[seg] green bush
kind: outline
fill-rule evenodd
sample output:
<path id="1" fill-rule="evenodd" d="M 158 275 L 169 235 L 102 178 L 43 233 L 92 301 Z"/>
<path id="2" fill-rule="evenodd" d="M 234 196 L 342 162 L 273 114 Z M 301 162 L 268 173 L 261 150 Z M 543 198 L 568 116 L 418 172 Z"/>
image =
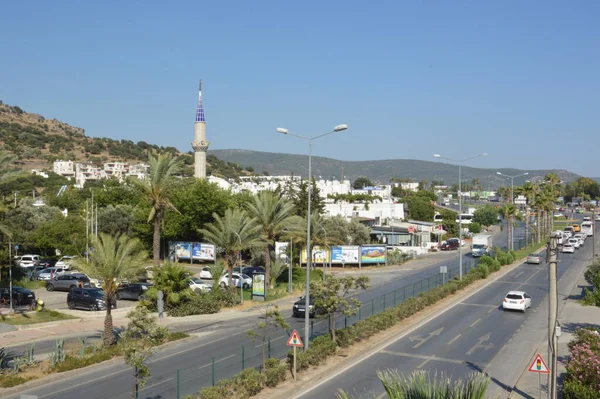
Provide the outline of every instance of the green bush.
<path id="1" fill-rule="evenodd" d="M 595 285 L 600 276 L 600 261 L 596 260 L 592 265 L 589 265 L 584 273 L 584 277 L 587 283 L 591 285 Z"/>
<path id="2" fill-rule="evenodd" d="M 491 256 L 486 255 L 482 255 L 484 256 L 481 256 L 478 262 L 478 265 L 485 265 L 489 266 L 493 264 L 494 260 Z"/>
<path id="3" fill-rule="evenodd" d="M 206 294 L 201 294 L 195 296 L 188 300 L 181 301 L 176 305 L 172 306 L 167 310 L 169 315 L 173 317 L 180 317 L 192 315 L 209 314 L 217 313 L 221 308 L 220 303 L 214 300 L 212 295 Z"/>
<path id="4" fill-rule="evenodd" d="M 327 358 L 335 353 L 337 349 L 337 344 L 331 340 L 331 336 L 328 334 L 316 338 L 312 341 L 309 349 L 303 352 L 297 353 L 296 359 L 297 369 L 300 370 L 306 369 L 310 366 L 315 366 L 324 362 Z M 289 350 L 287 359 L 290 370 L 293 366 L 293 351 Z"/>
<path id="5" fill-rule="evenodd" d="M 567 345 L 571 351 L 577 345 L 585 344 L 589 345 L 590 349 L 596 353 L 600 353 L 600 328 L 590 327 L 585 327 L 576 329 L 574 334 L 575 336 L 573 340 Z"/>
<path id="6" fill-rule="evenodd" d="M 565 381 L 563 388 L 563 399 L 598 399 L 598 392 L 596 389 L 588 387 L 584 385 L 577 381 Z"/>
<path id="7" fill-rule="evenodd" d="M 260 373 L 257 369 L 253 368 L 247 368 L 232 378 L 233 385 L 241 391 L 246 392 L 249 396 L 253 396 L 258 394 L 263 388 L 264 384 L 264 375 Z"/>
<path id="8" fill-rule="evenodd" d="M 490 273 L 490 271 L 488 265 L 483 264 L 485 265 L 480 265 L 477 267 L 479 270 L 480 276 L 484 279 L 488 277 Z"/>
<path id="9" fill-rule="evenodd" d="M 280 383 L 286 380 L 288 369 L 287 365 L 276 358 L 271 358 L 266 361 L 264 373 L 264 382 L 267 387 L 275 387 Z"/>

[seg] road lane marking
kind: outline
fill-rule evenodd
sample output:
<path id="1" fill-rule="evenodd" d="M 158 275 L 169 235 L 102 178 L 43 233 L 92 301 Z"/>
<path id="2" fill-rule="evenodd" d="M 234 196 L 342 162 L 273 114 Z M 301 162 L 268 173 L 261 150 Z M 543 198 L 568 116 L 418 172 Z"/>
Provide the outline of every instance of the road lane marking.
<path id="1" fill-rule="evenodd" d="M 447 358 L 443 358 L 432 355 L 424 355 L 414 354 L 403 352 L 397 352 L 385 350 L 382 350 L 378 352 L 381 353 L 388 354 L 397 356 L 413 358 L 426 360 L 431 361 L 431 360 L 438 361 L 446 362 L 456 364 L 463 364 L 466 362 L 462 360 L 451 359 Z"/>
<path id="2" fill-rule="evenodd" d="M 524 286 L 524 285 L 536 287 L 547 287 L 547 285 L 541 284 L 523 283 L 516 282 L 512 281 L 496 281 L 496 283 L 513 284 L 520 284 L 520 286 Z"/>
<path id="3" fill-rule="evenodd" d="M 228 359 L 237 356 L 235 355 L 231 355 L 226 357 L 225 357 L 215 361 L 215 364 Z M 198 367 L 198 370 L 202 369 L 209 366 L 212 366 L 213 363 L 212 362 L 205 365 Z"/>
<path id="4" fill-rule="evenodd" d="M 470 325 L 470 329 L 471 328 L 476 325 L 480 320 L 481 322 L 481 318 L 480 318 L 476 320 Z"/>
<path id="5" fill-rule="evenodd" d="M 491 349 L 495 347 L 496 346 L 492 343 L 485 345 L 484 346 L 483 342 L 489 341 L 491 336 L 491 333 L 487 333 L 487 334 L 479 338 L 477 343 L 470 348 L 466 353 L 466 355 L 470 355 L 480 348 L 487 350 Z"/>
<path id="6" fill-rule="evenodd" d="M 473 306 L 482 307 L 489 307 L 496 308 L 497 306 L 498 305 L 480 304 L 468 303 L 462 302 L 458 304 L 461 305 Z"/>
<path id="7" fill-rule="evenodd" d="M 416 369 L 420 369 L 424 367 L 431 359 L 427 359 L 425 360 L 420 364 L 416 367 Z"/>
<path id="8" fill-rule="evenodd" d="M 141 390 L 139 391 L 140 393 L 150 388 L 155 387 L 169 381 L 174 380 L 174 377 L 169 377 L 171 378 L 168 378 L 159 382 L 146 386 Z"/>
<path id="9" fill-rule="evenodd" d="M 488 314 L 492 312 L 498 308 L 496 307 L 491 308 L 487 313 L 488 313 Z"/>
<path id="10" fill-rule="evenodd" d="M 450 345 L 456 341 L 459 337 L 461 337 L 462 334 L 459 334 L 449 342 L 448 341 L 448 345 Z"/>

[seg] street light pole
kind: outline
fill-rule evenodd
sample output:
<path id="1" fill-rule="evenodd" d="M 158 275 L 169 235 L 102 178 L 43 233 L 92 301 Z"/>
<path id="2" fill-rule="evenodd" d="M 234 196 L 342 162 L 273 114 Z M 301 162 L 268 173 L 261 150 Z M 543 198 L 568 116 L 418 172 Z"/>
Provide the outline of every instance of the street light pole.
<path id="1" fill-rule="evenodd" d="M 462 241 L 462 197 L 461 193 L 462 189 L 462 164 L 466 162 L 483 156 L 487 156 L 487 153 L 483 153 L 469 158 L 459 160 L 443 157 L 438 154 L 432 155 L 436 158 L 447 160 L 458 164 L 458 186 L 459 208 L 459 243 L 458 247 L 459 255 L 459 279 L 462 280 L 463 276 L 463 264 Z"/>
<path id="2" fill-rule="evenodd" d="M 312 197 L 311 193 L 312 183 L 312 141 L 331 134 L 337 132 L 343 131 L 348 129 L 347 124 L 341 124 L 334 127 L 332 131 L 312 137 L 308 137 L 289 133 L 288 129 L 282 128 L 275 129 L 278 133 L 296 137 L 308 141 L 309 147 L 308 159 L 309 163 L 308 168 L 308 191 L 307 220 L 307 248 L 306 252 L 307 256 L 305 298 L 305 310 L 304 333 L 305 340 L 304 345 L 304 351 L 309 350 L 310 340 L 310 272 L 312 256 L 311 247 L 311 207 Z"/>
<path id="3" fill-rule="evenodd" d="M 497 172 L 498 175 L 510 178 L 511 180 L 511 203 L 514 207 L 514 178 L 528 175 L 529 173 L 530 172 L 525 172 L 525 173 L 513 176 L 511 176 L 504 174 L 500 172 Z M 514 251 L 514 230 L 511 236 L 510 249 Z M 526 215 L 528 214 L 527 209 L 528 205 L 526 203 Z M 512 229 L 512 224 L 511 226 L 506 227 Z M 525 230 L 525 235 L 526 237 L 527 233 Z"/>

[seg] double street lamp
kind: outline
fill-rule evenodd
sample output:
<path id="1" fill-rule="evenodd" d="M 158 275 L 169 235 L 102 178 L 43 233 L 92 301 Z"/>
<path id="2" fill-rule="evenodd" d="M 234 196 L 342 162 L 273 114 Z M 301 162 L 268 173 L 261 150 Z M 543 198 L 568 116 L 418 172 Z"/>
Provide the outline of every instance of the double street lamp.
<path id="1" fill-rule="evenodd" d="M 462 281 L 463 271 L 462 241 L 462 175 L 462 164 L 466 162 L 483 156 L 487 156 L 487 153 L 484 153 L 471 157 L 465 159 L 459 160 L 443 157 L 439 154 L 432 155 L 436 158 L 442 159 L 453 162 L 458 164 L 458 186 L 459 208 L 459 243 L 458 247 L 459 255 L 459 277 Z"/>
<path id="2" fill-rule="evenodd" d="M 525 176 L 529 174 L 529 172 L 525 172 L 525 173 L 513 176 L 510 176 L 502 173 L 498 171 L 497 174 L 498 175 L 512 179 L 511 180 L 511 203 L 514 207 L 514 178 Z M 510 249 L 514 251 L 514 232 L 511 236 Z M 526 210 L 526 217 L 528 217 L 528 213 Z M 507 226 L 507 228 L 511 228 L 512 230 L 512 226 Z M 525 232 L 525 235 L 527 235 L 527 232 Z"/>
<path id="3" fill-rule="evenodd" d="M 308 194 L 307 217 L 307 257 L 306 276 L 305 299 L 305 316 L 304 335 L 305 339 L 304 346 L 305 351 L 309 349 L 310 333 L 310 272 L 312 256 L 311 249 L 311 205 L 312 197 L 311 193 L 312 183 L 312 141 L 318 139 L 336 132 L 347 130 L 348 126 L 345 124 L 341 124 L 334 127 L 332 131 L 312 137 L 308 137 L 290 133 L 286 128 L 278 128 L 275 130 L 279 133 L 299 138 L 307 141 L 309 145 L 308 158 Z"/>

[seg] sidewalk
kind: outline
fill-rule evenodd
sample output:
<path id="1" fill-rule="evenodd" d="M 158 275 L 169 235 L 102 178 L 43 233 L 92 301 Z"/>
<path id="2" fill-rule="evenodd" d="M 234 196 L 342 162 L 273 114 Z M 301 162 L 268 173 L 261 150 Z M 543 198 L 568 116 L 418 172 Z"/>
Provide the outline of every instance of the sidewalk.
<path id="1" fill-rule="evenodd" d="M 87 312 L 61 309 L 60 312 L 80 317 L 80 319 L 59 321 L 19 327 L 0 323 L 0 341 L 4 347 L 16 346 L 39 341 L 51 340 L 63 337 L 74 337 L 86 334 L 103 333 L 104 327 L 105 311 Z M 215 314 L 198 315 L 182 317 L 165 317 L 159 322 L 166 326 L 172 327 L 185 325 L 190 327 L 208 325 L 246 317 L 257 316 L 268 306 L 277 306 L 281 309 L 290 309 L 298 296 L 293 294 L 271 302 L 258 302 L 249 307 L 243 307 L 224 309 Z M 380 266 L 376 268 L 368 267 L 360 269 L 333 270 L 334 274 L 388 272 L 394 270 L 409 270 L 418 272 L 446 259 L 456 256 L 456 251 L 449 252 L 437 252 L 418 257 L 400 265 Z M 127 313 L 133 308 L 120 308 L 112 311 L 114 327 L 124 326 L 128 324 Z"/>
<path id="2" fill-rule="evenodd" d="M 560 392 L 560 382 L 564 379 L 566 371 L 565 369 L 569 354 L 568 343 L 573 339 L 575 330 L 582 327 L 591 326 L 599 327 L 600 321 L 600 308 L 591 306 L 583 306 L 577 302 L 583 297 L 583 289 L 588 286 L 582 274 L 578 278 L 577 283 L 567 297 L 562 309 L 559 309 L 559 313 L 558 320 L 561 326 L 561 335 L 558 342 L 558 352 L 557 377 Z M 539 389 L 537 373 L 528 372 L 524 372 L 510 394 L 509 398 L 514 399 L 519 399 L 523 398 L 528 399 L 538 398 L 538 391 Z M 546 339 L 539 344 L 536 353 L 540 353 L 549 366 L 550 360 L 548 357 L 547 334 L 545 334 Z M 548 375 L 541 375 L 541 389 L 542 397 L 546 397 L 548 393 Z M 533 357 L 529 362 L 533 362 Z"/>

